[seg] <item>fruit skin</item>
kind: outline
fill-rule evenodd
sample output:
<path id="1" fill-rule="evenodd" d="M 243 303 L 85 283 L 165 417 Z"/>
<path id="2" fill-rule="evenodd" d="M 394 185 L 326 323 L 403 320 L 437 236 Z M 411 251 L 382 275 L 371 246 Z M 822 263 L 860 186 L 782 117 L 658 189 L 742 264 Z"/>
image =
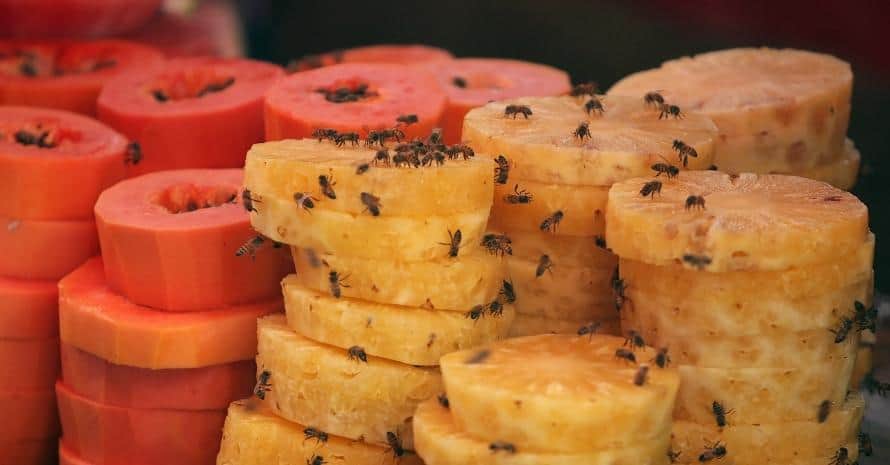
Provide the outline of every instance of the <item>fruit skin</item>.
<path id="1" fill-rule="evenodd" d="M 59 373 L 59 338 L 43 339 L 12 340 L 0 339 L 0 366 L 4 367 L 0 375 L 0 384 L 3 390 L 16 390 L 45 389 L 53 384 Z"/>
<path id="2" fill-rule="evenodd" d="M 16 391 L 0 391 L 0 417 L 10 420 L 3 422 L 0 426 L 0 437 L 6 442 L 20 442 L 45 439 L 57 437 L 59 433 L 59 421 L 56 409 L 55 394 L 51 387 L 44 387 L 38 390 L 28 389 Z"/>
<path id="3" fill-rule="evenodd" d="M 436 369 L 408 365 L 371 356 L 367 357 L 367 363 L 357 359 L 349 360 L 346 350 L 317 343 L 298 335 L 286 326 L 284 317 L 274 316 L 258 320 L 259 341 L 257 363 L 258 374 L 269 371 L 271 390 L 265 393 L 265 403 L 278 415 L 290 421 L 313 426 L 329 433 L 351 439 L 363 439 L 370 443 L 386 445 L 386 432 L 393 432 L 399 434 L 406 449 L 412 450 L 410 418 L 419 402 L 443 392 L 441 376 Z"/>
<path id="4" fill-rule="evenodd" d="M 32 280 L 58 280 L 73 270 L 86 260 L 99 253 L 99 244 L 94 221 L 90 220 L 78 221 L 56 221 L 28 220 L 0 217 L 0 243 L 5 244 L 4 259 L 0 261 L 0 276 Z M 62 242 L 65 246 L 59 247 Z"/>
<path id="5" fill-rule="evenodd" d="M 529 451 L 574 452 L 634 446 L 652 439 L 664 437 L 669 426 L 679 381 L 676 370 L 659 368 L 650 362 L 656 356 L 652 348 L 636 348 L 636 361 L 651 366 L 645 384 L 637 387 L 633 381 L 638 368 L 637 364 L 615 357 L 616 349 L 626 348 L 624 338 L 598 334 L 593 336 L 543 335 L 510 339 L 446 355 L 440 361 L 452 415 L 460 430 L 486 441 L 505 440 Z M 477 363 L 469 363 L 487 350 L 490 354 Z"/>
<path id="6" fill-rule="evenodd" d="M 453 59 L 453 55 L 445 49 L 418 44 L 378 44 L 341 50 L 339 58 L 341 62 L 388 63 L 396 63 L 415 64 L 434 61 L 443 61 Z"/>
<path id="7" fill-rule="evenodd" d="M 507 256 L 507 276 L 516 289 L 516 308 L 518 314 L 555 319 L 580 320 L 605 320 L 618 318 L 610 285 L 613 269 L 598 269 L 560 264 L 557 257 L 551 257 L 553 264 L 549 271 L 544 271 L 540 276 L 536 276 L 539 265 L 538 261 L 534 262 Z"/>
<path id="8" fill-rule="evenodd" d="M 560 236 L 584 236 L 604 235 L 605 227 L 605 209 L 608 196 L 608 188 L 595 186 L 574 186 L 570 188 L 562 185 L 519 180 L 504 184 L 496 184 L 491 224 L 496 229 L 531 232 L 541 231 L 541 223 L 556 212 L 562 212 L 564 216 L 553 234 Z M 517 190 L 526 191 L 533 196 L 530 203 L 511 203 L 504 197 L 516 194 Z"/>
<path id="9" fill-rule="evenodd" d="M 682 257 L 689 254 L 707 257 L 711 262 L 702 268 L 707 272 L 728 271 L 771 271 L 830 262 L 838 257 L 856 253 L 868 238 L 868 208 L 854 196 L 824 183 L 792 176 L 744 174 L 733 176 L 713 171 L 682 172 L 672 181 L 665 181 L 660 194 L 653 199 L 640 196 L 640 187 L 651 179 L 635 179 L 615 184 L 609 192 L 609 206 L 606 216 L 606 241 L 615 253 L 624 258 L 661 266 L 682 263 Z M 689 195 L 704 196 L 707 209 L 688 210 L 683 207 Z"/>
<path id="10" fill-rule="evenodd" d="M 24 280 L 0 277 L 0 339 L 35 339 L 58 337 L 58 296 L 57 283 L 53 281 Z"/>
<path id="11" fill-rule="evenodd" d="M 599 269 L 609 269 L 614 270 L 618 263 L 618 257 L 597 245 L 594 237 L 559 236 L 539 231 L 532 232 L 513 231 L 507 234 L 511 238 L 512 244 L 513 257 L 529 261 L 537 262 L 542 255 L 548 255 L 561 263 L 576 266 L 584 266 Z M 502 229 L 494 228 L 489 224 L 490 232 L 501 234 L 505 233 Z M 490 219 L 491 223 L 497 220 Z"/>
<path id="12" fill-rule="evenodd" d="M 516 337 L 529 336 L 543 334 L 576 334 L 582 326 L 590 325 L 594 321 L 586 320 L 573 321 L 575 320 L 554 319 L 517 314 L 510 329 L 508 337 Z M 602 334 L 621 335 L 621 330 L 619 321 L 615 318 L 597 322 L 600 324 L 597 331 Z"/>
<path id="13" fill-rule="evenodd" d="M 655 439 L 641 440 L 631 446 L 620 448 L 607 448 L 584 451 L 527 451 L 523 444 L 515 444 L 516 453 L 490 451 L 491 442 L 481 440 L 464 431 L 455 423 L 449 410 L 439 405 L 435 398 L 421 403 L 415 415 L 414 432 L 418 453 L 427 465 L 450 465 L 479 464 L 483 463 L 497 465 L 532 465 L 543 464 L 564 465 L 637 464 L 660 465 L 669 463 L 665 453 L 669 445 L 670 435 L 666 430 Z"/>

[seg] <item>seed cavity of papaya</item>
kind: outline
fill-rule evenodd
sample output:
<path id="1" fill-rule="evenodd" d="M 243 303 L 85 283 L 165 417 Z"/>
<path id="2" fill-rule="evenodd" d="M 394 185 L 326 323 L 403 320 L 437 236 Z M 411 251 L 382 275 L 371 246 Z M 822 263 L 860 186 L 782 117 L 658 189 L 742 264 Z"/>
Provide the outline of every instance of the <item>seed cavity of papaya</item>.
<path id="1" fill-rule="evenodd" d="M 335 103 L 344 103 L 357 102 L 369 98 L 379 96 L 377 92 L 369 89 L 369 85 L 365 83 L 357 83 L 359 84 L 330 87 L 319 87 L 314 92 L 322 94 L 328 102 Z"/>
<path id="2" fill-rule="evenodd" d="M 212 94 L 222 92 L 235 84 L 236 80 L 234 77 L 229 77 L 219 81 L 211 82 L 203 86 L 192 95 L 176 96 L 172 95 L 162 88 L 155 88 L 150 91 L 151 94 L 157 102 L 164 103 L 171 101 L 181 100 L 193 98 L 200 98 Z"/>
<path id="3" fill-rule="evenodd" d="M 155 199 L 155 203 L 173 214 L 187 213 L 208 208 L 213 208 L 234 203 L 237 198 L 237 191 L 227 186 L 218 186 L 208 187 L 192 185 L 179 185 L 170 187 L 159 193 Z"/>

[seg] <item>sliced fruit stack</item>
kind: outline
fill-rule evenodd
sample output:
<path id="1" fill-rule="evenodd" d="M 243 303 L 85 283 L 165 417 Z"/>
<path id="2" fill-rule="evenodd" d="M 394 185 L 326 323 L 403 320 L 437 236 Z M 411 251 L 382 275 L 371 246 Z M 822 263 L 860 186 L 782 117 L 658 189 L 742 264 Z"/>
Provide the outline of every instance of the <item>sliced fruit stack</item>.
<path id="1" fill-rule="evenodd" d="M 443 391 L 438 365 L 441 355 L 505 337 L 514 315 L 511 290 L 504 282 L 497 236 L 484 234 L 492 199 L 492 162 L 460 146 L 444 146 L 436 132 L 429 139 L 391 144 L 389 137 L 339 147 L 335 142 L 309 139 L 269 142 L 253 146 L 247 157 L 244 197 L 251 199 L 253 227 L 272 240 L 290 244 L 297 271 L 282 282 L 287 316 L 261 319 L 259 326 L 256 396 L 263 400 L 262 407 L 246 401 L 231 406 L 218 464 L 318 463 L 414 463 L 411 419 L 417 404 Z M 292 430 L 305 435 L 308 443 L 284 440 Z"/>
<path id="2" fill-rule="evenodd" d="M 509 275 L 517 295 L 516 307 L 518 315 L 512 330 L 513 336 L 554 332 L 573 332 L 595 321 L 604 332 L 618 333 L 618 311 L 620 296 L 613 295 L 616 260 L 604 238 L 606 204 L 610 184 L 621 180 L 652 173 L 665 180 L 683 169 L 703 169 L 710 165 L 717 130 L 708 118 L 696 115 L 679 116 L 649 104 L 642 98 L 597 96 L 593 85 L 579 85 L 570 96 L 515 99 L 489 104 L 469 112 L 464 122 L 463 137 L 476 151 L 496 156 L 495 194 L 490 227 L 509 236 L 512 242 L 512 255 L 507 257 Z"/>
<path id="3" fill-rule="evenodd" d="M 620 259 L 620 278 L 626 302 L 621 312 L 623 331 L 639 335 L 649 344 L 667 350 L 679 369 L 681 384 L 674 413 L 673 447 L 682 463 L 704 462 L 702 444 L 719 442 L 725 446 L 725 464 L 854 463 L 859 450 L 857 443 L 863 404 L 860 395 L 849 391 L 861 331 L 874 327 L 876 314 L 872 307 L 874 238 L 868 231 L 868 210 L 855 196 L 821 182 L 793 176 L 748 174 L 730 175 L 712 171 L 683 172 L 664 183 L 657 195 L 645 195 L 649 177 L 626 181 L 612 186 L 606 219 L 607 241 Z"/>
<path id="4" fill-rule="evenodd" d="M 420 404 L 414 419 L 414 435 L 418 453 L 427 465 L 502 464 L 619 464 L 664 465 L 671 461 L 670 441 L 671 415 L 679 384 L 678 374 L 660 352 L 639 344 L 638 340 L 591 333 L 587 335 L 542 335 L 517 338 L 449 354 L 442 358 L 441 365 L 446 393 Z M 722 445 L 714 444 L 715 455 Z"/>
<path id="5" fill-rule="evenodd" d="M 91 259 L 59 282 L 59 328 L 61 340 L 62 377 L 56 388 L 63 435 L 59 450 L 63 461 L 95 465 L 156 464 L 208 465 L 214 463 L 227 404 L 250 393 L 254 382 L 257 317 L 282 311 L 277 282 L 293 268 L 285 249 L 257 244 L 239 197 L 242 170 L 191 170 L 159 172 L 124 181 L 102 192 L 94 207 L 103 256 Z"/>
<path id="6" fill-rule="evenodd" d="M 845 140 L 849 120 L 853 76 L 849 64 L 832 56 L 799 50 L 755 49 L 731 49 L 667 61 L 658 68 L 633 74 L 616 83 L 609 91 L 610 95 L 641 96 L 655 92 L 665 104 L 674 104 L 686 111 L 701 113 L 712 118 L 720 130 L 716 145 L 714 162 L 721 171 L 732 173 L 779 173 L 799 175 L 825 181 L 843 189 L 849 189 L 855 184 L 861 157 L 849 139 Z"/>

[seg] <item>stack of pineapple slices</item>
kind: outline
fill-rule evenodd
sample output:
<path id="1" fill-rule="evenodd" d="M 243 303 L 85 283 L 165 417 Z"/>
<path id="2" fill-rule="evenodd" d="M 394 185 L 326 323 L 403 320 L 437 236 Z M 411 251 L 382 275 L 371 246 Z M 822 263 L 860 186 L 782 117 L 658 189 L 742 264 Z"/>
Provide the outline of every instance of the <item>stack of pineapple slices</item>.
<path id="1" fill-rule="evenodd" d="M 470 111 L 464 121 L 463 138 L 475 151 L 496 156 L 495 194 L 490 227 L 508 235 L 512 241 L 512 255 L 507 258 L 509 275 L 517 295 L 516 306 L 517 316 L 510 334 L 517 336 L 533 334 L 574 332 L 594 321 L 600 324 L 600 330 L 617 334 L 619 325 L 612 285 L 617 258 L 610 252 L 604 238 L 606 204 L 610 184 L 621 180 L 652 173 L 653 165 L 674 170 L 682 168 L 705 169 L 711 164 L 716 128 L 709 119 L 695 115 L 669 115 L 640 98 L 595 96 L 582 86 L 570 96 L 519 99 L 493 103 Z"/>
<path id="2" fill-rule="evenodd" d="M 852 195 L 821 182 L 781 175 L 729 175 L 712 171 L 686 172 L 664 182 L 659 194 L 644 197 L 640 191 L 651 177 L 620 182 L 610 189 L 606 238 L 620 260 L 620 278 L 625 300 L 621 313 L 623 331 L 638 335 L 654 347 L 667 348 L 680 373 L 681 385 L 674 414 L 673 445 L 680 463 L 697 463 L 704 443 L 726 444 L 725 464 L 784 464 L 827 463 L 846 454 L 848 459 L 834 463 L 853 463 L 858 453 L 857 441 L 864 403 L 859 395 L 848 391 L 861 331 L 873 325 L 875 316 L 871 309 L 874 238 L 868 230 L 868 209 Z"/>
<path id="3" fill-rule="evenodd" d="M 667 367 L 667 360 L 654 350 L 638 344 L 636 340 L 592 333 L 584 336 L 552 334 L 516 338 L 446 355 L 440 360 L 446 394 L 422 403 L 414 416 L 414 435 L 418 453 L 427 465 L 461 465 L 474 464 L 519 465 L 551 464 L 558 465 L 664 465 L 668 463 L 672 411 L 680 379 L 675 369 Z"/>
<path id="4" fill-rule="evenodd" d="M 244 402 L 231 405 L 218 464 L 265 465 L 270 463 L 347 464 L 414 463 L 411 419 L 418 404 L 442 392 L 442 378 L 437 366 L 442 355 L 505 337 L 513 320 L 512 291 L 504 286 L 503 260 L 482 246 L 491 203 L 493 162 L 487 158 L 458 155 L 459 149 L 439 146 L 435 141 L 415 141 L 396 150 L 362 143 L 339 146 L 333 142 L 304 139 L 256 144 L 248 153 L 245 170 L 245 197 L 252 208 L 252 223 L 260 233 L 274 241 L 291 245 L 297 273 L 282 280 L 287 315 L 261 319 L 258 326 L 258 382 L 256 395 L 264 402 Z M 293 431 L 306 436 L 307 442 L 286 440 Z M 430 156 L 411 161 L 408 149 Z"/>

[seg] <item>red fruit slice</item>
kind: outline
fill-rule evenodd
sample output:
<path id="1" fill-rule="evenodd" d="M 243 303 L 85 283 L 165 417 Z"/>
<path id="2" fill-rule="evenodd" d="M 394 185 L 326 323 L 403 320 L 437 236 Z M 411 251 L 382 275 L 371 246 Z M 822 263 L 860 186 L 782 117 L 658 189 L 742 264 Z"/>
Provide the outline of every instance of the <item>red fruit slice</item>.
<path id="1" fill-rule="evenodd" d="M 58 447 L 59 465 L 92 465 L 91 463 L 86 461 L 82 459 L 73 452 L 60 441 L 58 443 Z"/>
<path id="2" fill-rule="evenodd" d="M 415 64 L 453 59 L 453 55 L 445 49 L 419 44 L 379 44 L 329 52 L 316 55 L 309 55 L 293 62 L 288 67 L 290 71 L 303 71 L 340 63 L 378 63 Z"/>
<path id="3" fill-rule="evenodd" d="M 88 258 L 98 254 L 99 246 L 94 220 L 76 221 L 59 221 L 23 220 L 0 216 L 0 244 L 3 244 L 3 258 L 0 262 L 0 276 L 15 278 L 45 280 L 56 280 L 64 276 L 82 263 Z"/>
<path id="4" fill-rule="evenodd" d="M 162 0 L 17 0 L 0 2 L 0 31 L 7 35 L 19 37 L 96 37 L 120 34 L 137 28 L 146 23 L 160 8 Z"/>
<path id="5" fill-rule="evenodd" d="M 107 84 L 98 98 L 98 114 L 100 119 L 139 144 L 142 156 L 140 163 L 131 165 L 130 175 L 137 175 L 155 171 L 182 168 L 234 168 L 243 166 L 245 155 L 251 145 L 263 140 L 263 94 L 284 73 L 279 66 L 250 60 L 209 58 L 189 58 L 172 60 L 161 66 L 120 76 Z"/>
<path id="6" fill-rule="evenodd" d="M 255 382 L 256 367 L 253 359 L 199 368 L 153 370 L 114 364 L 67 344 L 61 344 L 62 381 L 73 390 L 95 401 L 117 406 L 150 409 L 209 410 L 226 408 L 232 401 L 250 396 Z"/>
<path id="7" fill-rule="evenodd" d="M 88 42 L 66 41 L 0 41 L 0 104 L 57 108 L 91 116 L 96 115 L 96 102 L 103 85 L 112 78 L 126 71 L 141 69 L 159 64 L 164 60 L 159 51 L 147 46 L 119 40 L 104 40 Z M 25 4 L 15 8 L 23 15 L 42 21 L 47 21 L 39 13 L 27 10 Z M 4 7 L 0 6 L 0 31 L 8 30 L 1 24 L 10 18 L 3 14 Z M 39 3 L 52 4 L 53 0 L 45 0 Z M 85 3 L 70 1 L 66 3 Z M 38 3 L 32 0 L 28 3 Z"/>
<path id="8" fill-rule="evenodd" d="M 63 342 L 93 354 L 115 364 L 154 369 L 175 368 L 195 368 L 253 359 L 256 353 L 256 318 L 268 314 L 281 311 L 283 306 L 280 297 L 270 301 L 234 307 L 225 307 L 208 311 L 183 313 L 161 312 L 134 304 L 111 291 L 106 284 L 101 259 L 97 257 L 90 260 L 59 282 L 59 302 L 60 336 Z"/>
<path id="9" fill-rule="evenodd" d="M 0 436 L 3 442 L 16 442 L 34 440 L 42 440 L 57 437 L 59 432 L 59 422 L 56 409 L 55 394 L 51 386 L 38 390 L 0 391 L 0 420 Z"/>
<path id="10" fill-rule="evenodd" d="M 265 109 L 266 141 L 310 137 L 314 129 L 331 128 L 341 132 L 354 132 L 364 135 L 369 130 L 395 127 L 399 115 L 415 114 L 419 122 L 400 127 L 408 139 L 427 136 L 438 124 L 447 99 L 433 76 L 421 69 L 404 65 L 376 63 L 350 63 L 331 66 L 294 74 L 282 80 L 267 92 Z"/>
<path id="11" fill-rule="evenodd" d="M 0 277 L 0 339 L 38 339 L 58 336 L 58 298 L 57 283 L 53 281 L 24 280 Z"/>
<path id="12" fill-rule="evenodd" d="M 225 410 L 193 410 L 140 409 L 117 407 L 93 401 L 76 393 L 60 381 L 56 386 L 60 416 L 64 433 L 62 441 L 66 450 L 95 465 L 106 465 L 214 464 L 225 416 Z"/>
<path id="13" fill-rule="evenodd" d="M 54 437 L 49 439 L 33 440 L 28 440 L 13 442 L 9 442 L 0 440 L 0 463 L 4 464 L 25 465 L 52 465 L 58 463 L 57 458 L 57 439 Z"/>
<path id="14" fill-rule="evenodd" d="M 243 33 L 236 5 L 230 2 L 214 1 L 205 1 L 199 3 L 194 9 L 185 13 L 170 11 L 162 11 L 143 27 L 125 36 L 126 39 L 146 44 L 158 48 L 169 58 L 180 57 L 212 56 L 221 57 L 239 57 L 244 55 Z"/>
<path id="15" fill-rule="evenodd" d="M 529 96 L 550 96 L 568 93 L 571 87 L 568 74 L 561 70 L 545 65 L 514 60 L 482 58 L 463 58 L 454 60 L 429 63 L 423 66 L 436 76 L 448 96 L 448 104 L 445 110 L 442 123 L 446 143 L 453 144 L 461 141 L 461 131 L 464 117 L 468 111 L 492 101 Z"/>
<path id="16" fill-rule="evenodd" d="M 0 108 L 0 198 L 7 199 L 0 204 L 0 216 L 21 219 L 50 220 L 79 220 L 92 219 L 94 203 L 101 191 L 124 178 L 127 144 L 123 136 L 93 119 L 64 111 L 11 106 Z"/>
<path id="17" fill-rule="evenodd" d="M 249 215 L 241 203 L 240 188 L 243 176 L 241 169 L 222 170 L 184 170 L 153 173 L 119 183 L 101 194 L 95 206 L 96 219 L 108 283 L 111 288 L 134 303 L 166 311 L 198 311 L 223 306 L 254 302 L 280 295 L 280 280 L 293 269 L 287 250 L 274 248 L 271 241 L 267 241 L 252 254 L 236 256 L 238 249 L 257 234 L 250 227 Z"/>
<path id="18" fill-rule="evenodd" d="M 56 337 L 51 339 L 11 340 L 0 339 L 0 386 L 6 391 L 37 389 L 49 389 L 58 377 L 59 371 L 59 341 Z"/>

